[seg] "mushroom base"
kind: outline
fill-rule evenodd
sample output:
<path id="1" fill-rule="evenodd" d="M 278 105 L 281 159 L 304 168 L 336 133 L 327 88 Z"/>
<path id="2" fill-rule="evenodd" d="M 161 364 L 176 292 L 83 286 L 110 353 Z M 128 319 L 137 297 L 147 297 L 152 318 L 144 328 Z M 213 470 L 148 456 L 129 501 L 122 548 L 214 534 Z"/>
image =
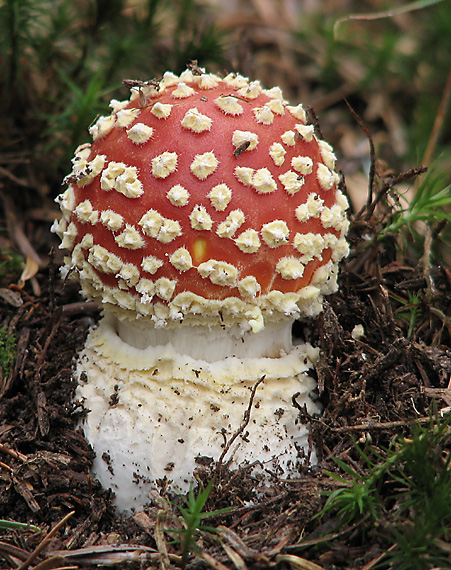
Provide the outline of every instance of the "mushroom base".
<path id="1" fill-rule="evenodd" d="M 213 362 L 193 358 L 176 352 L 171 344 L 137 348 L 125 342 L 118 334 L 117 321 L 110 315 L 105 315 L 97 329 L 91 331 L 84 350 L 77 364 L 76 374 L 79 380 L 76 397 L 82 399 L 89 412 L 83 424 L 85 435 L 96 453 L 93 471 L 104 487 L 112 489 L 116 494 L 116 505 L 122 511 L 129 512 L 140 508 L 148 501 L 148 494 L 158 480 L 166 477 L 181 491 L 188 490 L 195 469 L 208 458 L 218 460 L 227 444 L 243 424 L 246 411 L 249 407 L 252 390 L 260 379 L 265 378 L 256 388 L 249 421 L 242 434 L 233 441 L 224 458 L 233 468 L 246 463 L 260 462 L 265 469 L 284 477 L 296 475 L 298 463 L 308 451 L 308 426 L 299 422 L 299 412 L 291 401 L 295 393 L 298 406 L 306 404 L 309 414 L 320 413 L 320 408 L 310 395 L 317 385 L 307 372 L 317 359 L 318 351 L 307 344 L 296 346 L 278 358 L 239 358 L 232 356 Z M 208 329 L 205 333 L 205 343 L 209 334 Z"/>

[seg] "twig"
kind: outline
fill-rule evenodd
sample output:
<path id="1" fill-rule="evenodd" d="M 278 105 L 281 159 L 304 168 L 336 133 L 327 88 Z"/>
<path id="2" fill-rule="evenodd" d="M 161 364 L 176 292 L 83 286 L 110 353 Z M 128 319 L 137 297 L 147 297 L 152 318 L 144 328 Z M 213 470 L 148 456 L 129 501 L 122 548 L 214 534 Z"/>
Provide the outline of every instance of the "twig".
<path id="1" fill-rule="evenodd" d="M 36 367 L 39 371 L 43 364 L 47 354 L 47 352 L 52 342 L 58 331 L 61 322 L 62 308 L 58 307 L 53 313 L 48 321 L 39 341 L 41 344 L 44 340 L 43 347 L 37 355 L 36 362 Z"/>
<path id="2" fill-rule="evenodd" d="M 446 117 L 447 108 L 451 98 L 451 67 L 448 76 L 442 96 L 434 122 L 432 130 L 425 152 L 423 156 L 422 163 L 426 165 L 430 165 L 439 137 L 441 131 Z"/>
<path id="3" fill-rule="evenodd" d="M 79 314 L 91 314 L 98 313 L 101 309 L 98 303 L 94 301 L 81 301 L 67 304 L 62 307 L 62 311 L 63 315 L 67 316 L 71 316 Z"/>
<path id="4" fill-rule="evenodd" d="M 444 327 L 445 325 L 451 335 L 451 318 L 448 316 L 442 311 L 434 307 L 430 307 L 430 312 L 437 317 L 442 320 L 442 324 Z"/>
<path id="5" fill-rule="evenodd" d="M 351 533 L 370 517 L 369 516 L 368 512 L 364 517 L 351 525 L 332 533 L 326 532 L 326 534 L 320 530 L 324 528 L 330 528 L 330 521 L 326 521 L 326 525 L 322 524 L 320 528 L 314 531 L 311 536 L 315 535 L 318 537 L 307 539 L 303 539 L 296 544 L 287 546 L 286 549 L 287 552 L 298 552 L 310 547 L 319 545 L 326 542 L 330 542 L 338 538 Z M 319 529 L 321 535 L 317 536 L 317 535 Z"/>
<path id="6" fill-rule="evenodd" d="M 29 556 L 29 552 L 8 543 L 1 541 L 0 544 L 0 551 L 3 555 L 7 554 L 19 560 L 25 561 Z"/>
<path id="7" fill-rule="evenodd" d="M 24 180 L 19 178 L 12 173 L 8 170 L 3 167 L 0 166 L 0 175 L 2 175 L 8 178 L 12 181 L 18 185 L 23 187 L 30 188 L 30 185 Z"/>
<path id="8" fill-rule="evenodd" d="M 163 510 L 159 510 L 157 515 L 154 534 L 157 547 L 158 551 L 160 554 L 160 566 L 161 570 L 169 570 L 171 567 L 167 546 L 162 526 L 162 518 L 166 516 L 166 512 Z"/>
<path id="9" fill-rule="evenodd" d="M 427 167 L 422 165 L 421 166 L 415 167 L 399 175 L 394 178 L 390 178 L 381 188 L 377 193 L 374 199 L 371 204 L 367 207 L 365 207 L 357 214 L 356 218 L 359 218 L 366 210 L 365 219 L 367 221 L 369 221 L 374 212 L 377 205 L 391 188 L 413 177 L 419 176 L 427 171 Z"/>
<path id="10" fill-rule="evenodd" d="M 237 552 L 232 547 L 225 543 L 223 543 L 222 546 L 224 550 L 230 559 L 233 563 L 234 567 L 238 570 L 249 570 L 242 556 Z"/>
<path id="11" fill-rule="evenodd" d="M 56 271 L 55 266 L 55 252 L 54 247 L 51 247 L 49 254 L 49 313 L 53 314 L 56 305 L 55 292 L 55 275 Z"/>
<path id="12" fill-rule="evenodd" d="M 314 126 L 315 132 L 318 137 L 318 138 L 322 139 L 324 138 L 319 124 L 319 120 L 318 117 L 315 112 L 311 106 L 307 106 L 306 109 L 309 118 L 309 122 L 311 122 Z"/>
<path id="13" fill-rule="evenodd" d="M 230 450 L 231 446 L 236 439 L 245 429 L 249 423 L 252 406 L 255 395 L 257 388 L 265 379 L 266 375 L 263 375 L 255 384 L 252 388 L 248 407 L 244 414 L 243 418 L 243 422 L 239 429 L 235 432 L 231 438 L 226 444 L 222 453 L 218 461 L 218 467 L 221 465 L 225 456 L 228 452 Z"/>
<path id="14" fill-rule="evenodd" d="M 13 203 L 9 196 L 2 194 L 0 196 L 3 203 L 8 230 L 8 233 L 11 239 L 18 247 L 23 255 L 32 259 L 39 265 L 41 264 L 41 260 L 27 236 L 25 234 L 14 210 Z"/>
<path id="15" fill-rule="evenodd" d="M 349 110 L 359 126 L 363 131 L 367 137 L 370 147 L 370 168 L 369 175 L 368 194 L 367 199 L 366 208 L 369 208 L 371 204 L 373 199 L 373 195 L 375 174 L 375 169 L 376 157 L 375 148 L 371 133 L 368 128 L 364 122 L 361 118 L 351 106 L 349 102 L 345 98 L 345 102 Z M 362 214 L 362 210 L 357 216 L 358 218 Z"/>
<path id="16" fill-rule="evenodd" d="M 37 513 L 41 511 L 41 507 L 35 498 L 32 492 L 27 484 L 23 479 L 16 476 L 14 472 L 12 472 L 12 479 L 14 486 L 15 490 L 25 501 L 30 509 L 33 513 Z"/>
<path id="17" fill-rule="evenodd" d="M 279 563 L 284 562 L 290 564 L 291 567 L 297 570 L 325 570 L 323 566 L 319 566 L 319 565 L 304 558 L 289 554 L 280 554 L 276 556 L 276 562 Z"/>
<path id="18" fill-rule="evenodd" d="M 18 459 L 24 463 L 28 462 L 28 457 L 25 455 L 15 450 L 8 447 L 3 444 L 0 444 L 0 451 L 10 455 L 11 456 L 16 459 Z"/>
<path id="19" fill-rule="evenodd" d="M 134 544 L 125 544 L 123 545 L 95 545 L 81 548 L 74 550 L 56 550 L 49 553 L 49 556 L 59 556 L 63 557 L 65 561 L 76 564 L 94 566 L 107 566 L 120 565 L 121 568 L 128 567 L 124 564 L 131 562 L 152 561 L 156 562 L 160 560 L 161 555 L 153 548 L 142 545 Z M 169 554 L 169 559 L 178 564 L 181 558 L 173 554 Z"/>
<path id="20" fill-rule="evenodd" d="M 448 388 L 433 388 L 425 387 L 424 392 L 426 396 L 436 398 L 440 398 L 445 401 L 448 406 L 451 406 L 451 390 L 448 386 Z"/>
<path id="21" fill-rule="evenodd" d="M 432 231 L 430 226 L 426 225 L 425 231 L 424 248 L 423 257 L 419 260 L 423 268 L 423 276 L 427 284 L 426 293 L 425 297 L 430 305 L 432 300 L 436 294 L 436 290 L 434 282 L 431 275 L 431 260 L 432 238 Z"/>
<path id="22" fill-rule="evenodd" d="M 407 427 L 419 423 L 423 424 L 427 423 L 431 421 L 431 417 L 424 417 L 420 418 L 407 420 L 387 421 L 388 422 L 369 422 L 365 424 L 358 424 L 349 426 L 331 427 L 329 425 L 329 429 L 335 433 L 350 432 L 365 430 L 367 431 L 373 429 L 388 429 L 402 427 Z"/>
<path id="23" fill-rule="evenodd" d="M 244 559 L 254 559 L 259 556 L 257 555 L 264 554 L 257 550 L 249 547 L 237 533 L 224 525 L 216 527 L 220 534 L 221 538 L 225 538 L 230 544 L 237 553 Z"/>
<path id="24" fill-rule="evenodd" d="M 209 564 L 215 570 L 230 570 L 228 566 L 217 560 L 212 556 L 206 552 L 202 552 L 200 556 L 203 560 Z"/>
<path id="25" fill-rule="evenodd" d="M 71 511 L 56 524 L 53 528 L 47 535 L 38 545 L 30 555 L 16 570 L 26 570 L 31 564 L 48 545 L 51 541 L 54 536 L 60 529 L 73 515 L 76 511 Z"/>
<path id="26" fill-rule="evenodd" d="M 361 570 L 370 570 L 374 567 L 378 565 L 387 555 L 387 553 L 388 553 L 395 549 L 397 546 L 396 544 L 392 545 L 392 546 L 372 560 L 363 566 Z"/>
<path id="27" fill-rule="evenodd" d="M 405 5 L 382 11 L 370 13 L 364 13 L 352 14 L 338 19 L 334 25 L 334 37 L 337 38 L 338 30 L 339 27 L 342 23 L 354 20 L 368 21 L 372 21 L 380 19 L 392 18 L 398 15 L 423 9 L 425 4 L 424 2 L 412 2 Z"/>
<path id="28" fill-rule="evenodd" d="M 10 472 L 11 473 L 15 470 L 10 466 L 1 461 L 0 462 L 0 469 L 5 469 L 5 470 Z"/>

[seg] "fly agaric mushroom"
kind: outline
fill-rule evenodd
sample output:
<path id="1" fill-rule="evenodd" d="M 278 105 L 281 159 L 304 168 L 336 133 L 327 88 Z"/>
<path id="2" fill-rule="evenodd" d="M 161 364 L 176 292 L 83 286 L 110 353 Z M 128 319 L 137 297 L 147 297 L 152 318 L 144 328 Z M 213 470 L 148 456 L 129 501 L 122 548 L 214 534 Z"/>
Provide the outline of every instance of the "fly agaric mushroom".
<path id="1" fill-rule="evenodd" d="M 313 413 L 321 411 L 310 395 L 316 384 L 307 373 L 317 359 L 317 350 L 308 344 L 293 345 L 291 331 L 294 319 L 316 316 L 321 312 L 323 296 L 336 290 L 338 262 L 347 254 L 347 200 L 339 189 L 332 147 L 317 137 L 301 105 L 289 106 L 278 87 L 264 90 L 259 83 L 234 73 L 222 78 L 196 68 L 177 75 L 167 71 L 160 81 L 132 82 L 130 100 L 111 102 L 112 114 L 100 117 L 89 130 L 94 142 L 77 148 L 67 190 L 58 198 L 63 217 L 53 227 L 71 256 L 65 258 L 64 273 L 79 280 L 84 297 L 98 301 L 105 311 L 98 327 L 91 332 L 77 365 L 78 393 L 89 411 L 83 428 L 97 455 L 93 470 L 102 483 L 115 491 L 118 508 L 126 511 L 143 505 L 154 482 L 166 476 L 182 489 L 187 487 L 200 456 L 219 458 L 226 444 L 242 424 L 255 382 L 264 377 L 255 394 L 249 422 L 237 445 L 230 450 L 232 466 L 257 461 L 287 477 L 295 471 L 300 451 L 307 449 L 308 428 L 300 423 L 292 398 Z"/>

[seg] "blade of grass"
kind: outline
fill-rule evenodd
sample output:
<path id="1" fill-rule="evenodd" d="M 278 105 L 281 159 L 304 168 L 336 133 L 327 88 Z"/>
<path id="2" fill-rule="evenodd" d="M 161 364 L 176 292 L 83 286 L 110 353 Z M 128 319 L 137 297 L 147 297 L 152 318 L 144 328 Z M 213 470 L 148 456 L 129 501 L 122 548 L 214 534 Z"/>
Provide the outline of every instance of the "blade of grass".
<path id="1" fill-rule="evenodd" d="M 423 9 L 429 6 L 442 2 L 444 0 L 418 0 L 408 4 L 394 8 L 389 10 L 365 14 L 364 13 L 356 14 L 352 14 L 337 20 L 334 25 L 334 37 L 337 38 L 338 33 L 338 29 L 342 23 L 353 20 L 362 20 L 367 21 L 390 18 L 406 13 Z"/>
<path id="2" fill-rule="evenodd" d="M 14 521 L 10 521 L 2 519 L 0 519 L 0 528 L 7 530 L 26 530 L 34 532 L 41 532 L 41 529 L 39 527 L 26 523 L 22 523 Z"/>
<path id="3" fill-rule="evenodd" d="M 451 98 L 451 67 L 450 69 L 442 96 L 433 125 L 431 134 L 421 163 L 429 167 L 436 148 L 440 133 L 443 127 Z"/>

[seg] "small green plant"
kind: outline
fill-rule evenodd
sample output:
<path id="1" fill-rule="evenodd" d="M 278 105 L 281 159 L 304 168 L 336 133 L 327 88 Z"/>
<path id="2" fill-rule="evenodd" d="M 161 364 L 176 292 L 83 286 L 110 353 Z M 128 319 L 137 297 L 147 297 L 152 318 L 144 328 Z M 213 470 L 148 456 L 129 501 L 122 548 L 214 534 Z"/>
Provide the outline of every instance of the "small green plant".
<path id="1" fill-rule="evenodd" d="M 13 253 L 9 250 L 4 248 L 0 248 L 0 285 L 5 282 L 10 283 L 10 282 L 18 279 L 22 271 L 23 267 L 23 262 L 22 257 L 18 255 Z"/>
<path id="2" fill-rule="evenodd" d="M 8 376 L 10 373 L 14 364 L 16 356 L 16 339 L 14 335 L 9 332 L 6 328 L 0 328 L 0 365 L 3 375 L 4 376 Z"/>
<path id="3" fill-rule="evenodd" d="M 345 472 L 346 477 L 326 472 L 343 486 L 329 493 L 324 507 L 319 516 L 330 511 L 336 511 L 340 516 L 341 524 L 368 521 L 373 529 L 377 528 L 381 538 L 387 545 L 387 550 L 378 568 L 403 570 L 425 570 L 436 567 L 449 567 L 449 541 L 451 537 L 451 455 L 448 448 L 451 439 L 450 420 L 442 421 L 437 417 L 428 425 L 415 425 L 409 438 L 394 438 L 388 450 L 383 453 L 372 449 L 371 456 L 356 445 L 355 447 L 363 461 L 362 474 L 342 461 L 334 459 L 338 466 Z"/>
<path id="4" fill-rule="evenodd" d="M 344 477 L 328 471 L 324 472 L 343 486 L 327 494 L 328 498 L 319 516 L 333 510 L 340 516 L 343 523 L 351 523 L 360 518 L 369 516 L 371 521 L 375 522 L 381 514 L 380 486 L 386 472 L 390 470 L 391 466 L 399 460 L 400 451 L 389 452 L 385 458 L 378 452 L 372 451 L 377 461 L 370 459 L 372 458 L 355 443 L 355 447 L 367 468 L 369 474 L 362 474 L 346 463 L 336 458 L 332 459 L 348 477 Z"/>
<path id="5" fill-rule="evenodd" d="M 373 477 L 362 475 L 341 460 L 334 458 L 334 460 L 337 464 L 346 474 L 347 478 L 335 474 L 329 471 L 324 471 L 327 475 L 342 485 L 341 487 L 330 493 L 321 513 L 317 516 L 321 516 L 331 511 L 336 511 L 342 521 L 350 523 L 357 518 L 362 517 L 369 513 L 374 520 L 378 518 L 378 508 L 379 500 L 377 496 Z"/>
<path id="6" fill-rule="evenodd" d="M 422 313 L 422 305 L 421 294 L 418 292 L 414 292 L 408 291 L 408 299 L 406 300 L 396 295 L 396 300 L 400 302 L 402 306 L 397 312 L 397 315 L 408 324 L 407 338 L 412 341 L 415 331 Z"/>
<path id="7" fill-rule="evenodd" d="M 397 192 L 395 196 L 391 221 L 383 228 L 378 237 L 382 239 L 388 235 L 401 235 L 405 241 L 407 232 L 415 240 L 420 234 L 418 223 L 426 224 L 430 226 L 445 225 L 451 223 L 451 185 L 445 185 L 446 173 L 436 171 L 432 167 L 421 180 L 412 197 L 408 198 Z"/>
<path id="8" fill-rule="evenodd" d="M 398 507 L 393 522 L 388 528 L 396 545 L 388 555 L 391 567 L 401 570 L 424 570 L 435 567 L 450 567 L 448 544 L 451 537 L 451 454 L 446 447 L 450 441 L 451 435 L 448 420 L 440 425 L 423 427 L 415 425 L 411 438 L 402 441 L 402 462 L 390 472 L 391 479 L 398 484 L 395 497 Z"/>
<path id="9" fill-rule="evenodd" d="M 192 486 L 191 486 L 187 497 L 182 497 L 185 504 L 183 505 L 172 503 L 179 511 L 182 517 L 184 529 L 171 529 L 170 532 L 182 535 L 180 539 L 182 562 L 182 568 L 185 568 L 190 553 L 197 550 L 196 540 L 203 533 L 217 533 L 217 528 L 202 524 L 203 520 L 222 514 L 229 512 L 232 508 L 226 508 L 207 512 L 203 512 L 206 503 L 211 492 L 214 480 L 212 479 L 205 488 L 196 495 L 195 494 Z"/>

